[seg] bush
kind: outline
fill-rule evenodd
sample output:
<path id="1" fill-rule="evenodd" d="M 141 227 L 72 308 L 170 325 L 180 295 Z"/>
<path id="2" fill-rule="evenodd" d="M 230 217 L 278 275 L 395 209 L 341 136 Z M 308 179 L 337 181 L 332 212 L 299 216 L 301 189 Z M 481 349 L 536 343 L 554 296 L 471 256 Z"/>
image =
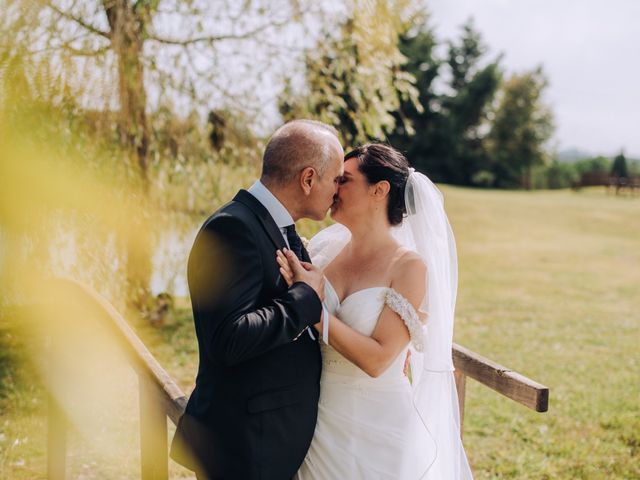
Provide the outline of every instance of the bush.
<path id="1" fill-rule="evenodd" d="M 493 186 L 495 181 L 495 175 L 491 172 L 487 170 L 481 170 L 473 175 L 472 180 L 472 184 L 477 186 L 486 187 L 488 188 Z"/>
<path id="2" fill-rule="evenodd" d="M 630 176 L 633 177 L 640 176 L 640 160 L 636 159 L 628 159 L 628 171 Z"/>
<path id="3" fill-rule="evenodd" d="M 552 189 L 567 188 L 571 186 L 573 182 L 579 180 L 580 176 L 574 164 L 570 164 L 554 161 L 546 170 L 545 174 L 547 183 L 547 188 Z"/>
<path id="4" fill-rule="evenodd" d="M 604 172 L 608 173 L 611 168 L 611 160 L 603 156 L 597 156 L 599 157 L 588 158 L 579 160 L 574 163 L 573 164 L 579 176 L 580 175 L 590 172 Z"/>

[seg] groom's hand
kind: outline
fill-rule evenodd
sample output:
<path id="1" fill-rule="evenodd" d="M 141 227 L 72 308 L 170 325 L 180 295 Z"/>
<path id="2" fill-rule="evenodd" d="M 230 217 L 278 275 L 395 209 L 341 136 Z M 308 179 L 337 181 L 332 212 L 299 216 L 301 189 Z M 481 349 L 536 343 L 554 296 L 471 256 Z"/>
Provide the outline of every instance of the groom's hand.
<path id="1" fill-rule="evenodd" d="M 280 266 L 280 272 L 289 286 L 296 282 L 303 282 L 311 286 L 318 295 L 322 302 L 324 299 L 324 289 L 325 279 L 321 270 L 310 263 L 306 262 L 301 262 L 291 250 L 285 250 L 285 252 L 278 250 L 276 254 L 278 263 Z"/>

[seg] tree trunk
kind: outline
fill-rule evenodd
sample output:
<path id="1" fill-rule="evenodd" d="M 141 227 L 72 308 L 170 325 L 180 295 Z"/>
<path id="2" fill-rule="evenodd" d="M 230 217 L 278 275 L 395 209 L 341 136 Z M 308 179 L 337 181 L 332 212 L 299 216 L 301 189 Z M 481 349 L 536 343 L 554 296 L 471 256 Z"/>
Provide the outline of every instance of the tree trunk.
<path id="1" fill-rule="evenodd" d="M 146 113 L 146 93 L 144 83 L 144 67 L 142 62 L 143 48 L 144 16 L 126 0 L 104 0 L 104 6 L 110 27 L 112 48 L 116 54 L 118 62 L 118 73 L 120 109 L 119 125 L 122 138 L 125 144 L 132 148 L 136 156 L 138 169 L 146 188 L 148 169 L 148 156 L 149 134 Z"/>
<path id="2" fill-rule="evenodd" d="M 146 17 L 144 7 L 135 6 L 127 0 L 103 0 L 103 4 L 110 28 L 111 46 L 116 55 L 118 64 L 118 80 L 120 107 L 119 128 L 122 142 L 129 147 L 137 160 L 136 167 L 140 175 L 144 192 L 148 192 L 148 156 L 149 134 L 146 113 L 146 93 L 144 83 L 143 42 Z M 135 209 L 135 218 L 127 218 L 120 231 L 127 253 L 126 269 L 129 307 L 146 314 L 151 308 L 150 280 L 151 274 L 151 233 L 145 220 L 147 213 L 144 208 Z"/>
<path id="3" fill-rule="evenodd" d="M 522 167 L 520 178 L 520 183 L 521 189 L 527 190 L 531 190 L 532 186 L 532 167 L 528 165 Z"/>

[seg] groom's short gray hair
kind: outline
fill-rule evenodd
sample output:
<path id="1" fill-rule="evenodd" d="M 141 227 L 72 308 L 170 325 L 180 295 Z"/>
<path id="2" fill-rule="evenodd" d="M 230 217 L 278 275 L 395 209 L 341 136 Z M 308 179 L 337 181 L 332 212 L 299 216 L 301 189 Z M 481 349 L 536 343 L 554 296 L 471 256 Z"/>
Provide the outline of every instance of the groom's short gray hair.
<path id="1" fill-rule="evenodd" d="M 327 139 L 327 132 L 338 139 L 338 132 L 334 127 L 318 121 L 303 119 L 297 119 L 289 122 L 280 127 L 272 136 L 268 142 L 263 155 L 263 168 L 261 178 L 264 182 L 282 185 L 294 179 L 296 174 L 308 166 L 314 167 L 319 176 L 323 176 L 329 164 L 331 152 L 331 144 Z"/>

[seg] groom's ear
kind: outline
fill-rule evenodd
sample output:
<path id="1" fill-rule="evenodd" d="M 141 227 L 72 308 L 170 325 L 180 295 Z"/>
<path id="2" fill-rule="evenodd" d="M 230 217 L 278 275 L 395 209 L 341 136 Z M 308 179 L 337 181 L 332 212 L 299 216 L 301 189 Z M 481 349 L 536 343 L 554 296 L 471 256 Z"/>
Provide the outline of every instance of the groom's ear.
<path id="1" fill-rule="evenodd" d="M 317 178 L 317 173 L 313 167 L 309 166 L 304 168 L 301 172 L 300 177 L 300 186 L 305 194 L 309 195 L 314 184 Z"/>

